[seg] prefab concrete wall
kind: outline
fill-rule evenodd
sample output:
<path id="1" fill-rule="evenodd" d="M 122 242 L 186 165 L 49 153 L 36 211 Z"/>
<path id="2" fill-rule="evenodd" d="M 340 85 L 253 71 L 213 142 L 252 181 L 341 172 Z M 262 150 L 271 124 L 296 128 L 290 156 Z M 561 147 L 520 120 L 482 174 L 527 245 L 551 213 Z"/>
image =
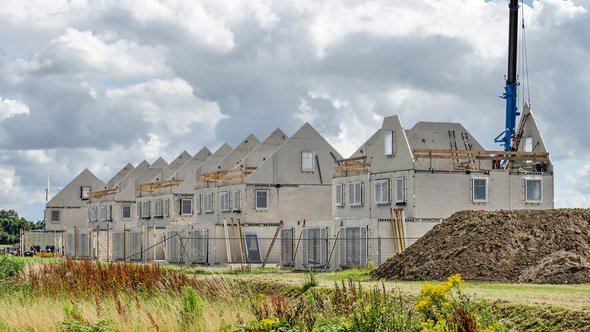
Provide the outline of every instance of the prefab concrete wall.
<path id="1" fill-rule="evenodd" d="M 518 174 L 501 171 L 501 172 L 478 173 L 452 172 L 416 172 L 415 190 L 416 204 L 414 218 L 447 218 L 455 212 L 463 210 L 489 210 L 512 209 L 553 209 L 553 176 L 549 174 Z M 524 182 L 526 178 L 535 178 L 542 179 L 543 201 L 539 203 L 526 203 L 525 196 Z M 474 177 L 488 178 L 487 202 L 473 202 L 472 181 Z"/>

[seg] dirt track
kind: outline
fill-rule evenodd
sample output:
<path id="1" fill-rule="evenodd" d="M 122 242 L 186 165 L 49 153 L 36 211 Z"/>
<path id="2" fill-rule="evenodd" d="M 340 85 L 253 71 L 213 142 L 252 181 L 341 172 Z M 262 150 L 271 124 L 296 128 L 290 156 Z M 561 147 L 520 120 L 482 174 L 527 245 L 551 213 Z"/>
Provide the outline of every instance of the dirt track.
<path id="1" fill-rule="evenodd" d="M 465 280 L 482 281 L 545 283 L 590 283 L 590 209 L 556 209 L 537 211 L 532 210 L 487 212 L 483 211 L 463 211 L 456 213 L 434 228 L 401 254 L 390 258 L 370 275 L 376 279 L 399 280 L 442 280 L 451 274 L 460 273 Z"/>

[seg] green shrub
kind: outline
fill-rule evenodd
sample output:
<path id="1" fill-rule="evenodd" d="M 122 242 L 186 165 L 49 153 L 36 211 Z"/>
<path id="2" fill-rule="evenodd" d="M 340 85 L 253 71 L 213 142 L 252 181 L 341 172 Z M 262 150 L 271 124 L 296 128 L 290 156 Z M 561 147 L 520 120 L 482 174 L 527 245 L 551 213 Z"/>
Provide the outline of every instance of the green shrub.
<path id="1" fill-rule="evenodd" d="M 12 278 L 16 276 L 24 270 L 25 266 L 25 261 L 7 256 L 2 256 L 4 257 L 0 257 L 0 280 L 4 280 Z"/>
<path id="2" fill-rule="evenodd" d="M 66 305 L 64 308 L 65 318 L 60 324 L 59 331 L 64 332 L 113 332 L 118 331 L 111 327 L 112 321 L 108 319 L 100 320 L 98 322 L 92 323 L 88 321 L 83 318 L 81 309 L 74 305 L 70 306 Z"/>
<path id="3" fill-rule="evenodd" d="M 202 319 L 205 303 L 203 299 L 197 294 L 193 288 L 189 286 L 186 286 L 182 288 L 183 295 L 181 311 L 181 321 L 184 326 L 187 327 L 193 326 L 194 324 Z"/>
<path id="4" fill-rule="evenodd" d="M 318 284 L 318 282 L 311 268 L 304 283 L 301 287 L 301 293 L 304 293 L 310 289 L 317 286 Z"/>

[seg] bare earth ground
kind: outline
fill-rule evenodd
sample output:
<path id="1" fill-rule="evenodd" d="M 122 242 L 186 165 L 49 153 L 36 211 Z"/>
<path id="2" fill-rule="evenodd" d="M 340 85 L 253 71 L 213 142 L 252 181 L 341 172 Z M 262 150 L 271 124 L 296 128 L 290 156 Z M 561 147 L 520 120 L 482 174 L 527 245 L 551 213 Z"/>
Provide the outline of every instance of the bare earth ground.
<path id="1" fill-rule="evenodd" d="M 370 275 L 375 279 L 396 280 L 443 280 L 450 275 L 458 273 L 466 280 L 473 281 L 504 282 L 516 283 L 521 282 L 541 284 L 590 284 L 590 209 L 556 209 L 545 210 L 495 211 L 462 211 L 454 214 L 435 227 L 401 254 L 391 257 Z"/>

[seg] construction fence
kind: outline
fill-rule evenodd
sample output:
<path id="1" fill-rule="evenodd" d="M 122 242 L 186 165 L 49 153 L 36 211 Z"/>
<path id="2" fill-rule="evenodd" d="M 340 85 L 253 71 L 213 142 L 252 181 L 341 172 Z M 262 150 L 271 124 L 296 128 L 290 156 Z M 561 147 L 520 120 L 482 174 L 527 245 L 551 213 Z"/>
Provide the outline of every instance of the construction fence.
<path id="1" fill-rule="evenodd" d="M 104 248 L 106 252 L 102 253 L 98 239 L 107 232 L 80 233 L 76 234 L 72 232 L 66 235 L 65 252 L 68 257 L 82 259 L 122 262 L 160 262 L 183 265 L 200 265 L 211 266 L 238 265 L 252 267 L 275 267 L 299 270 L 306 270 L 312 268 L 318 270 L 333 270 L 367 266 L 372 262 L 378 266 L 388 258 L 404 250 L 408 244 L 417 238 L 367 237 L 367 227 L 342 227 L 335 237 L 330 237 L 327 228 L 305 228 L 296 233 L 293 228 L 281 229 L 276 237 L 261 237 L 253 233 L 247 233 L 240 237 L 212 237 L 208 229 L 194 229 L 185 231 L 175 230 L 166 230 L 154 237 L 153 230 L 133 231 L 113 231 Z"/>

